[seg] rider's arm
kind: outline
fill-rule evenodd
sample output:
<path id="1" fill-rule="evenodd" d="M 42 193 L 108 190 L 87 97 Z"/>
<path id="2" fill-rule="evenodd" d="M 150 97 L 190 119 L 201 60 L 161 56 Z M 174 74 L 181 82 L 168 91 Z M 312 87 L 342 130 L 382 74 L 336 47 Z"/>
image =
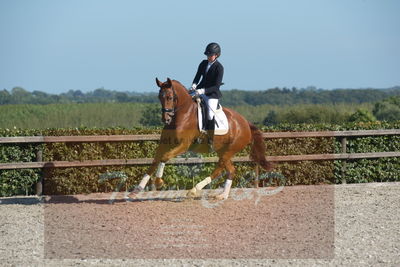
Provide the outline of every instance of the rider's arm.
<path id="1" fill-rule="evenodd" d="M 193 81 L 192 84 L 194 84 L 198 85 L 198 84 L 200 80 L 200 79 L 204 72 L 204 69 L 207 65 L 207 60 L 202 61 L 200 64 L 199 64 L 197 72 Z"/>

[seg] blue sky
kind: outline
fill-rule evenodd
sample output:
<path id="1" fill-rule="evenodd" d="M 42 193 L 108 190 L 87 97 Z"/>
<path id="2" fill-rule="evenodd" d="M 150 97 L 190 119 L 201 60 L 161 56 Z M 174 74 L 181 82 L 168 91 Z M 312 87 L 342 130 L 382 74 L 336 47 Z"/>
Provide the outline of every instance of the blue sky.
<path id="1" fill-rule="evenodd" d="M 148 92 L 157 90 L 154 79 L 164 80 L 168 77 L 181 81 L 186 87 L 191 84 L 199 62 L 204 59 L 204 48 L 210 42 L 218 42 L 222 48 L 220 60 L 225 68 L 223 89 L 262 90 L 275 87 L 294 87 L 303 88 L 309 86 L 326 89 L 341 88 L 364 88 L 368 87 L 385 88 L 400 84 L 400 0 L 298 0 L 198 1 L 178 0 L 158 1 L 112 0 L 0 0 L 0 90 L 20 86 L 29 91 L 39 90 L 50 93 L 65 92 L 70 89 L 88 91 L 103 87 L 110 90 Z"/>

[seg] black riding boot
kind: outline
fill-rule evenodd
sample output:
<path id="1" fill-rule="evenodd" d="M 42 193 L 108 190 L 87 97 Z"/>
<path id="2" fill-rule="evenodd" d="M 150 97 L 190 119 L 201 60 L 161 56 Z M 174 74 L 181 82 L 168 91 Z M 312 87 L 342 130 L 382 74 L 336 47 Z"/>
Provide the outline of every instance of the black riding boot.
<path id="1" fill-rule="evenodd" d="M 215 118 L 211 119 L 213 120 L 207 120 L 207 125 L 208 141 L 209 151 L 213 151 L 213 142 L 215 127 Z"/>

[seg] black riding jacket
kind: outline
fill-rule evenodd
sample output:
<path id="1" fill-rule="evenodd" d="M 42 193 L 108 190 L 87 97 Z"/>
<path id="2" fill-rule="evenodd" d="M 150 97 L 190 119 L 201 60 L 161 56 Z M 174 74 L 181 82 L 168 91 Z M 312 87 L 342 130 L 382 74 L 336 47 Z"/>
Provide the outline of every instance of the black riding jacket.
<path id="1" fill-rule="evenodd" d="M 223 75 L 224 73 L 224 69 L 221 63 L 217 60 L 213 63 L 207 72 L 206 71 L 208 63 L 208 60 L 204 60 L 199 64 L 197 72 L 193 81 L 193 83 L 197 84 L 197 89 L 205 88 L 205 95 L 209 98 L 213 98 L 218 99 L 222 97 L 222 95 L 219 88 L 222 84 Z M 201 76 L 202 78 L 201 82 L 198 84 Z"/>

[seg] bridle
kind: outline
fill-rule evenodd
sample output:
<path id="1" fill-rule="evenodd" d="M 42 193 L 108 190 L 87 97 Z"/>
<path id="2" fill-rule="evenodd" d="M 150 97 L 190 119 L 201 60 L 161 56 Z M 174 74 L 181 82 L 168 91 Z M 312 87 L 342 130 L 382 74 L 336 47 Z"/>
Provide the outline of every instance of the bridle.
<path id="1" fill-rule="evenodd" d="M 173 117 L 177 111 L 176 106 L 178 99 L 178 97 L 174 88 L 172 84 L 171 87 L 173 93 L 173 97 L 172 99 L 174 104 L 173 108 L 166 108 L 162 107 L 161 111 L 164 113 L 168 113 L 169 116 Z M 162 87 L 160 90 L 161 98 L 162 97 L 165 98 L 166 96 L 165 92 L 161 92 L 163 89 Z"/>

